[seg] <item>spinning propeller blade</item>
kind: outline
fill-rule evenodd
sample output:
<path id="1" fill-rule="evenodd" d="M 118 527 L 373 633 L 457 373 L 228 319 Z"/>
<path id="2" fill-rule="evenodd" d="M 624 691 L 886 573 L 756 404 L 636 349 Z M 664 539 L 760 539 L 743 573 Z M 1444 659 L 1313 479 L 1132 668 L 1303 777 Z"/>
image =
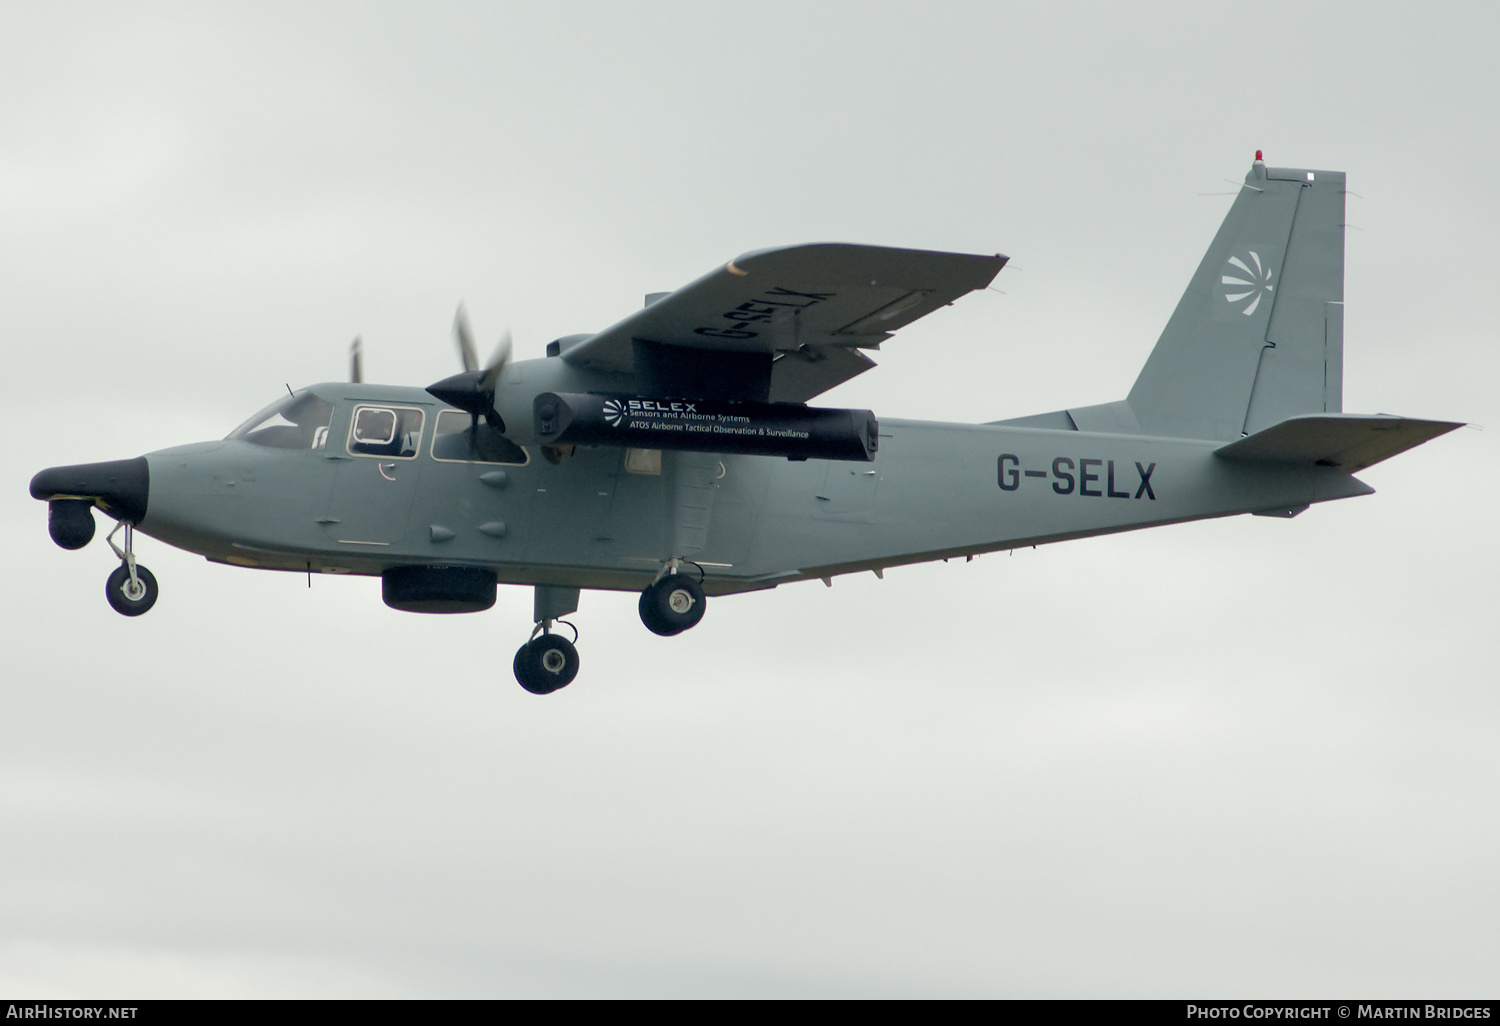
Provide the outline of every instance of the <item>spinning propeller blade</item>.
<path id="1" fill-rule="evenodd" d="M 501 337 L 480 379 L 479 388 L 483 391 L 494 392 L 500 376 L 511 357 L 512 345 L 512 337 L 508 327 Z"/>
<path id="2" fill-rule="evenodd" d="M 459 349 L 460 359 L 465 372 L 474 372 L 480 369 L 472 337 L 472 333 L 465 307 L 461 302 L 456 313 L 454 323 L 454 335 Z"/>
<path id="3" fill-rule="evenodd" d="M 481 369 L 476 356 L 472 333 L 465 308 L 461 303 L 454 319 L 454 334 L 464 371 L 429 386 L 427 391 L 438 399 L 470 414 L 476 431 L 479 417 L 483 416 L 490 427 L 503 435 L 505 428 L 504 422 L 494 408 L 495 391 L 500 377 L 511 356 L 512 340 L 508 329 L 502 336 L 488 363 Z"/>

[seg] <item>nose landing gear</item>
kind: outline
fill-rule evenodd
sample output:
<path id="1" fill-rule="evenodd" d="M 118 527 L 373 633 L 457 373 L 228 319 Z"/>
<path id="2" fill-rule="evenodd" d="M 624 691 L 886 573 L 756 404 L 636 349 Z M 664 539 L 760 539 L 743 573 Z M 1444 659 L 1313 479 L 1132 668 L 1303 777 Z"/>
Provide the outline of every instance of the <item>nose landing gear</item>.
<path id="1" fill-rule="evenodd" d="M 153 575 L 143 566 L 136 565 L 133 575 L 130 567 L 123 564 L 109 575 L 106 585 L 106 598 L 112 608 L 124 616 L 138 616 L 149 610 L 154 604 L 158 595 L 158 585 Z"/>
<path id="2" fill-rule="evenodd" d="M 668 562 L 656 580 L 642 592 L 639 602 L 639 614 L 646 627 L 659 636 L 673 636 L 694 627 L 701 621 L 706 609 L 706 598 L 700 580 L 696 581 L 689 576 L 678 572 L 683 560 L 674 558 Z"/>
<path id="3" fill-rule="evenodd" d="M 111 573 L 106 584 L 106 599 L 116 612 L 126 616 L 138 616 L 152 608 L 158 596 L 158 585 L 150 571 L 136 562 L 133 550 L 133 526 L 127 521 L 121 521 L 106 539 L 121 561 L 121 566 Z M 123 550 L 115 544 L 114 537 L 122 526 L 125 532 L 125 545 Z"/>

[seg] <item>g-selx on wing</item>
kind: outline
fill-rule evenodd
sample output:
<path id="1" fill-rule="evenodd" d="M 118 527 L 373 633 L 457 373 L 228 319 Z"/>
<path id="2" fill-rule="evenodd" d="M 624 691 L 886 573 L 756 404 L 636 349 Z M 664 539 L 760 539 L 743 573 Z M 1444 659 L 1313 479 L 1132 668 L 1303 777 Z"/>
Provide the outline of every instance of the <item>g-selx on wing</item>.
<path id="1" fill-rule="evenodd" d="M 640 391 L 671 396 L 802 403 L 875 365 L 861 350 L 877 348 L 894 331 L 969 292 L 987 287 L 1009 258 L 827 243 L 762 250 L 745 254 L 565 351 L 561 356 L 571 364 L 607 372 L 635 374 Z"/>

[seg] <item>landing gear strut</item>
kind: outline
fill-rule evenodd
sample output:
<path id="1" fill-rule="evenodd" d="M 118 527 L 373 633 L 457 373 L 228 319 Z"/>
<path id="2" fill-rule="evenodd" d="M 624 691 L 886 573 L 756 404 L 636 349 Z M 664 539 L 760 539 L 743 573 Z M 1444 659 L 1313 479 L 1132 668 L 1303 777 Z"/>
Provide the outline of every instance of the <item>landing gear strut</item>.
<path id="1" fill-rule="evenodd" d="M 674 558 L 666 566 L 656 580 L 642 592 L 639 602 L 640 617 L 647 628 L 659 636 L 673 636 L 691 628 L 700 622 L 706 609 L 706 598 L 700 580 L 694 581 L 691 576 L 678 572 L 682 561 Z"/>
<path id="2" fill-rule="evenodd" d="M 150 571 L 136 562 L 133 550 L 133 526 L 127 521 L 121 521 L 106 539 L 123 564 L 110 574 L 106 584 L 106 598 L 112 608 L 124 616 L 138 616 L 152 608 L 158 596 L 158 585 Z M 124 550 L 115 544 L 114 537 L 123 526 L 125 533 Z"/>
<path id="3" fill-rule="evenodd" d="M 539 695 L 549 694 L 570 684 L 578 673 L 580 662 L 575 645 L 560 635 L 550 631 L 553 621 L 544 619 L 534 627 L 532 638 L 517 651 L 513 665 L 515 677 L 525 691 Z M 556 621 L 571 627 L 566 621 Z M 577 641 L 576 627 L 573 632 Z"/>

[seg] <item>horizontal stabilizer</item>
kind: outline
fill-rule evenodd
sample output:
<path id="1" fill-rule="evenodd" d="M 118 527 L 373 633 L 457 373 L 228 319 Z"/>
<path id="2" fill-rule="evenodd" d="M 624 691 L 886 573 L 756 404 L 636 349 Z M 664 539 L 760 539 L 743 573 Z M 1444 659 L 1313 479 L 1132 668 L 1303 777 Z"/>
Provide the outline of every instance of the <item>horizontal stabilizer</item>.
<path id="1" fill-rule="evenodd" d="M 1334 467 L 1352 473 L 1368 467 L 1462 426 L 1461 423 L 1421 420 L 1382 415 L 1359 415 L 1337 414 L 1294 417 L 1214 450 L 1219 457 L 1239 461 Z"/>

